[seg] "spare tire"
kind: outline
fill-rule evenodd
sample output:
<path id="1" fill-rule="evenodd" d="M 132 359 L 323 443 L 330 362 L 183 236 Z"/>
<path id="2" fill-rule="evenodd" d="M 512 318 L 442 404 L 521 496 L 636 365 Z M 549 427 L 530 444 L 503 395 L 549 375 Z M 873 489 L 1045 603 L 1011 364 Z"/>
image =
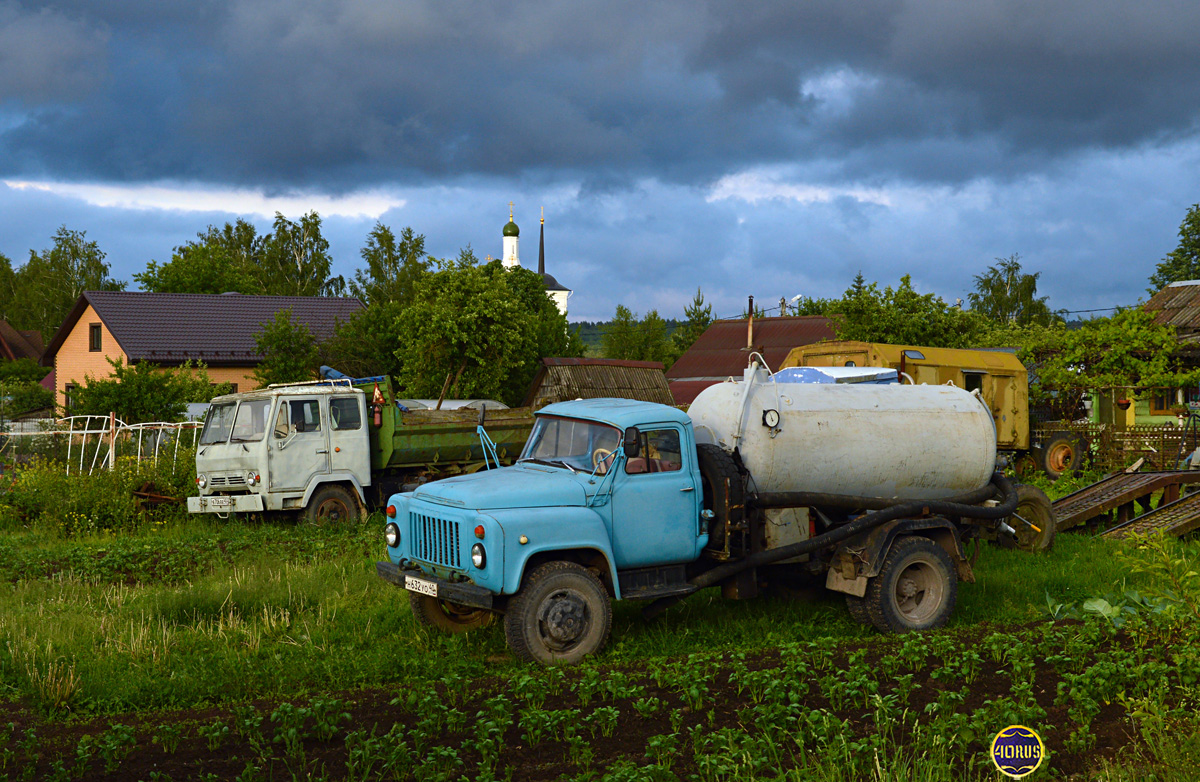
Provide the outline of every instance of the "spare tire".
<path id="1" fill-rule="evenodd" d="M 708 547 L 721 549 L 725 547 L 725 528 L 739 525 L 744 517 L 744 488 L 742 478 L 733 457 L 718 446 L 710 444 L 697 445 L 698 463 L 702 478 L 703 498 L 703 509 L 712 511 L 715 517 L 710 526 Z"/>
<path id="2" fill-rule="evenodd" d="M 1065 474 L 1070 475 L 1076 473 L 1082 467 L 1084 452 L 1083 439 L 1071 432 L 1058 431 L 1050 434 L 1038 449 L 1038 465 L 1048 477 L 1055 480 Z"/>
<path id="3" fill-rule="evenodd" d="M 1015 543 L 1016 547 L 1026 551 L 1036 552 L 1049 550 L 1052 546 L 1056 531 L 1056 523 L 1052 503 L 1044 492 L 1035 487 L 1023 484 L 1017 486 L 1018 504 L 1013 514 L 1018 518 L 1009 518 L 1008 523 L 1014 529 Z"/>

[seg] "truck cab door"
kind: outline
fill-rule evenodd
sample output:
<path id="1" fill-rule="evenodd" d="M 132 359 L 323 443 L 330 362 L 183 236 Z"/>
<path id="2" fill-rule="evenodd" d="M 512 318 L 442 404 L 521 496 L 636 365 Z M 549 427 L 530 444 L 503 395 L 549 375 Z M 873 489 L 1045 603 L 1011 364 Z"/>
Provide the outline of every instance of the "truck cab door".
<path id="1" fill-rule="evenodd" d="M 702 490 L 698 483 L 694 449 L 681 449 L 681 442 L 688 442 L 679 427 L 665 424 L 640 431 L 640 446 L 638 456 L 626 459 L 617 468 L 620 472 L 614 479 L 612 521 L 614 557 L 618 568 L 678 563 L 695 560 L 697 552 L 698 522 Z"/>
<path id="2" fill-rule="evenodd" d="M 361 394 L 342 396 L 332 396 L 329 400 L 329 436 L 331 448 L 330 463 L 332 472 L 351 472 L 364 487 L 371 484 L 370 461 L 371 457 L 365 421 L 365 397 Z"/>
<path id="3" fill-rule="evenodd" d="M 303 490 L 313 476 L 329 473 L 329 448 L 327 419 L 321 397 L 281 399 L 268 447 L 269 457 L 270 490 Z"/>

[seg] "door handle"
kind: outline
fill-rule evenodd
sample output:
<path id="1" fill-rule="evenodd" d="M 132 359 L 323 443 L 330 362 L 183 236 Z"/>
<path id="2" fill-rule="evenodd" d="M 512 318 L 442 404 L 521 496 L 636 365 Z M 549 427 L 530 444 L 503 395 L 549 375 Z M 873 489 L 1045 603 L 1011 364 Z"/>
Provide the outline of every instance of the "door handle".
<path id="1" fill-rule="evenodd" d="M 682 492 L 689 492 L 694 491 L 694 487 L 686 487 L 679 490 Z"/>
<path id="2" fill-rule="evenodd" d="M 328 454 L 328 449 L 321 449 L 316 451 L 317 454 Z"/>

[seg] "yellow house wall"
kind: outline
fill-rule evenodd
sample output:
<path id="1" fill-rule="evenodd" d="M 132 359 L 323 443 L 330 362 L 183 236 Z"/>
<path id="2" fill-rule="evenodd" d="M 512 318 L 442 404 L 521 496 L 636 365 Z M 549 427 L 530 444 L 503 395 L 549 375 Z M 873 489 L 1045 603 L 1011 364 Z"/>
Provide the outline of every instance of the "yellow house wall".
<path id="1" fill-rule="evenodd" d="M 120 359 L 127 362 L 127 356 L 92 307 L 89 305 L 60 347 L 55 357 L 56 404 L 61 408 L 65 405 L 65 388 L 68 383 L 83 385 L 87 375 L 97 378 L 110 376 L 112 369 L 107 359 Z M 92 323 L 101 324 L 101 350 L 93 353 L 89 348 L 89 330 Z"/>
<path id="2" fill-rule="evenodd" d="M 253 376 L 254 367 L 208 367 L 206 371 L 211 381 L 215 383 L 227 382 L 236 384 L 236 391 L 241 392 L 257 389 L 259 385 Z"/>
<path id="3" fill-rule="evenodd" d="M 61 409 L 65 404 L 65 388 L 69 382 L 78 386 L 85 384 L 85 376 L 89 375 L 95 378 L 107 378 L 113 370 L 107 359 L 120 359 L 128 364 L 128 357 L 92 307 L 88 306 L 55 355 L 56 387 L 56 403 Z M 209 367 L 206 371 L 213 383 L 236 383 L 238 392 L 256 389 L 259 385 L 253 378 L 254 367 Z M 101 350 L 95 353 L 89 349 L 89 330 L 92 323 L 99 323 L 101 327 Z"/>

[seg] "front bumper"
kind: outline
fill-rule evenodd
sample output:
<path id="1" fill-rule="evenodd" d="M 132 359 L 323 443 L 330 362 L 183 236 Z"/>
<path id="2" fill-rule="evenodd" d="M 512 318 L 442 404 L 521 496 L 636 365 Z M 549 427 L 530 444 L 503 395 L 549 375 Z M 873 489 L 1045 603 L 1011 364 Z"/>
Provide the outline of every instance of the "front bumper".
<path id="1" fill-rule="evenodd" d="M 405 587 L 405 576 L 410 575 L 426 582 L 431 582 L 437 585 L 437 598 L 453 604 L 489 610 L 493 608 L 493 593 L 485 588 L 471 583 L 453 582 L 431 575 L 415 569 L 403 570 L 396 564 L 389 562 L 376 562 L 377 574 L 383 579 L 401 587 Z"/>
<path id="2" fill-rule="evenodd" d="M 258 494 L 242 494 L 238 495 L 215 495 L 188 498 L 188 513 L 219 513 L 223 514 L 232 512 L 260 512 L 264 510 L 263 496 Z"/>

